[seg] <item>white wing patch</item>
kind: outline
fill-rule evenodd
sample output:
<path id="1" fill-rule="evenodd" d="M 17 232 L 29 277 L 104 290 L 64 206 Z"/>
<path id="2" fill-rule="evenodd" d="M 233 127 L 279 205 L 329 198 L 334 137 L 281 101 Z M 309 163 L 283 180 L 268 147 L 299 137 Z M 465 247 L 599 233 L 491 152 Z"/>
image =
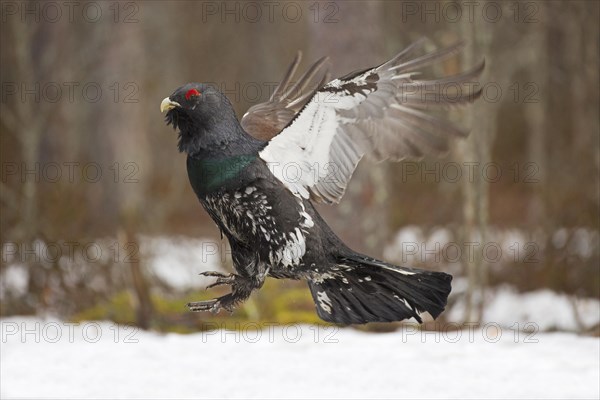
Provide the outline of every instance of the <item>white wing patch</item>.
<path id="1" fill-rule="evenodd" d="M 296 196 L 307 199 L 311 197 L 308 188 L 316 186 L 318 182 L 328 177 L 332 168 L 337 168 L 332 163 L 330 156 L 333 141 L 339 126 L 346 121 L 338 115 L 338 110 L 349 109 L 353 108 L 367 97 L 360 94 L 352 96 L 327 92 L 317 92 L 292 123 L 284 130 L 285 134 L 280 134 L 272 139 L 259 155 L 267 164 L 271 172 Z"/>
<path id="2" fill-rule="evenodd" d="M 331 81 L 317 92 L 293 119 L 259 154 L 275 177 L 297 197 L 328 203 L 339 202 L 358 163 L 365 154 L 369 153 L 378 160 L 401 160 L 407 157 L 419 158 L 428 153 L 445 153 L 448 149 L 448 138 L 454 136 L 466 136 L 465 132 L 443 119 L 427 111 L 434 107 L 449 107 L 473 102 L 482 91 L 474 85 L 463 87 L 462 83 L 471 83 L 483 70 L 484 62 L 469 71 L 449 77 L 427 80 L 416 80 L 412 78 L 420 72 L 420 67 L 431 64 L 455 53 L 461 48 L 460 44 L 412 58 L 415 49 L 422 48 L 423 42 L 418 42 L 380 66 Z"/>

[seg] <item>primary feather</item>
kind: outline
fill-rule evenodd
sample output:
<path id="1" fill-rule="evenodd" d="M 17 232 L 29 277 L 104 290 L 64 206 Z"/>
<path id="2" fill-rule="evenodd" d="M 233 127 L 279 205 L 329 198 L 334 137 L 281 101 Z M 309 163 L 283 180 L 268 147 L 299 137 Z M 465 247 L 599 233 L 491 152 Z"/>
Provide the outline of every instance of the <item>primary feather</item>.
<path id="1" fill-rule="evenodd" d="M 416 69 L 438 61 L 458 51 L 462 44 L 411 59 L 410 55 L 420 46 L 418 42 L 382 65 L 333 80 L 317 91 L 299 113 L 278 135 L 274 137 L 259 155 L 269 164 L 275 176 L 295 194 L 321 202 L 330 203 L 339 202 L 358 163 L 365 154 L 370 154 L 377 160 L 389 159 L 397 161 L 407 158 L 419 158 L 426 154 L 442 153 L 448 149 L 448 138 L 466 136 L 466 132 L 445 120 L 425 111 L 430 108 L 459 105 L 474 101 L 480 94 L 480 90 L 473 90 L 473 85 L 463 85 L 473 81 L 481 72 L 484 66 L 483 61 L 470 71 L 449 77 L 427 80 L 413 79 L 420 72 Z M 295 174 L 289 176 L 291 168 Z"/>

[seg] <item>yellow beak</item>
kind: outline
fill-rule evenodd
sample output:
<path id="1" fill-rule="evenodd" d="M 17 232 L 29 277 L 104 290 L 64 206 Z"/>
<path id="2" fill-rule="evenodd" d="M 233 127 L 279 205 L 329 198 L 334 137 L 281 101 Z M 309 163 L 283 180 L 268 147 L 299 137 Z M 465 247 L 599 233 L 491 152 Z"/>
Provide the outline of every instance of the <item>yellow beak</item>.
<path id="1" fill-rule="evenodd" d="M 163 99 L 160 105 L 160 111 L 163 112 L 170 110 L 176 107 L 180 107 L 180 104 L 176 102 L 171 100 L 167 97 L 168 98 Z"/>

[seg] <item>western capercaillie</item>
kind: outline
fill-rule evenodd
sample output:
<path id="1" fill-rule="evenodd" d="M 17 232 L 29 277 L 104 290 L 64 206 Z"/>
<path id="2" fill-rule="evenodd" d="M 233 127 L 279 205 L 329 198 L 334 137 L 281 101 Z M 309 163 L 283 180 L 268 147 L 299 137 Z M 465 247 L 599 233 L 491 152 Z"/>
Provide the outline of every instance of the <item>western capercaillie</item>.
<path id="1" fill-rule="evenodd" d="M 400 320 L 412 317 L 421 322 L 420 313 L 427 312 L 435 318 L 443 311 L 451 288 L 452 277 L 448 274 L 393 265 L 355 252 L 346 246 L 332 231 L 313 206 L 313 202 L 336 203 L 340 200 L 355 168 L 364 155 L 396 161 L 447 151 L 449 138 L 466 136 L 465 132 L 432 113 L 430 109 L 462 105 L 474 101 L 481 93 L 471 84 L 484 68 L 483 61 L 467 72 L 435 79 L 422 79 L 419 74 L 422 68 L 459 52 L 461 44 L 415 57 L 424 43 L 420 40 L 383 64 L 329 81 L 323 67 L 325 59 L 318 60 L 295 84 L 290 84 L 300 60 L 298 55 L 269 101 L 252 107 L 239 122 L 228 99 L 214 87 L 199 83 L 187 83 L 161 102 L 161 111 L 167 111 L 166 119 L 179 133 L 178 148 L 187 154 L 187 169 L 190 182 L 201 203 L 230 243 L 236 274 L 204 273 L 217 279 L 211 286 L 230 285 L 232 292 L 216 299 L 187 304 L 194 311 L 230 310 L 262 285 L 267 277 L 307 280 L 319 315 L 323 320 L 345 324 Z"/>

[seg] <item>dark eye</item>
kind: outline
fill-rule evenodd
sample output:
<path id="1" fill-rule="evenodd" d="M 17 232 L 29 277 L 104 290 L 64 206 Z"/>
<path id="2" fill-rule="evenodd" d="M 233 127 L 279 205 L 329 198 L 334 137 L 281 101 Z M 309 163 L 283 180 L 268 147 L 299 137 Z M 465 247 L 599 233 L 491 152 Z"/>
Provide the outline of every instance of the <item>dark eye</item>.
<path id="1" fill-rule="evenodd" d="M 200 92 L 197 90 L 193 88 L 189 90 L 188 90 L 185 95 L 185 99 L 188 100 L 193 97 L 200 96 Z"/>

